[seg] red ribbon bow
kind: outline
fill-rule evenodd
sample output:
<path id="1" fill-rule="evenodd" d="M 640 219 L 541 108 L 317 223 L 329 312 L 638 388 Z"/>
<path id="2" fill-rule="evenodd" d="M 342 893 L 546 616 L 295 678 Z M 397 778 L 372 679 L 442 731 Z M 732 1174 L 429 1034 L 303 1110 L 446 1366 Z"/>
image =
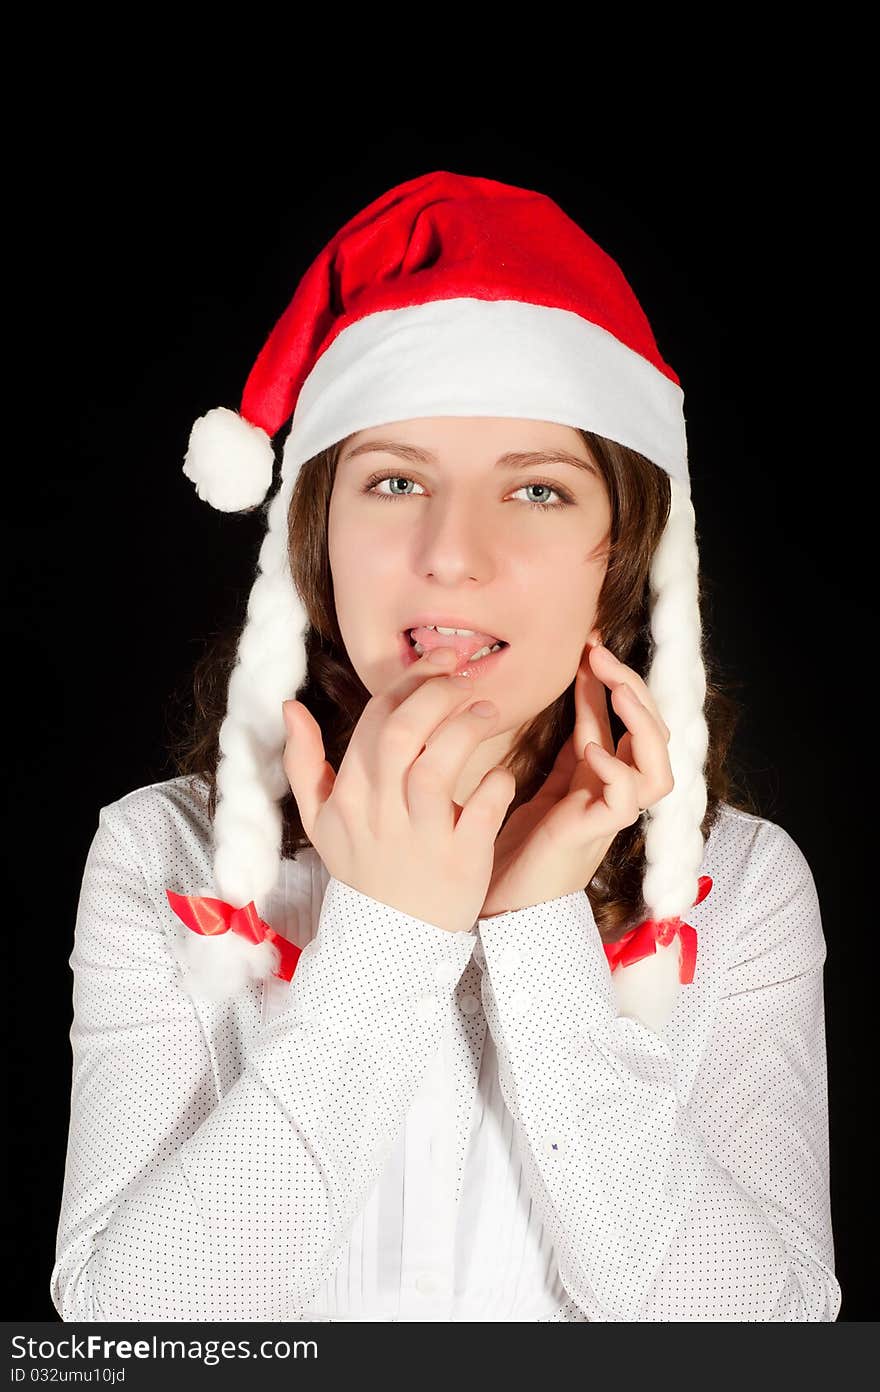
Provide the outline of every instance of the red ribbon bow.
<path id="1" fill-rule="evenodd" d="M 657 921 L 647 919 L 627 932 L 616 942 L 603 945 L 612 972 L 619 966 L 626 966 L 656 952 L 656 943 L 668 946 L 677 931 L 681 937 L 680 984 L 689 984 L 693 981 L 697 947 L 697 935 L 694 928 L 677 917 Z M 712 878 L 704 875 L 698 878 L 699 889 L 693 904 L 697 905 L 707 896 L 712 887 Z"/>
<path id="2" fill-rule="evenodd" d="M 276 932 L 272 927 L 259 918 L 253 901 L 240 909 L 220 899 L 200 896 L 184 896 L 165 889 L 173 912 L 193 931 L 206 936 L 214 936 L 232 930 L 256 945 L 267 939 L 280 950 L 280 964 L 273 974 L 286 982 L 291 980 L 302 949 Z"/>

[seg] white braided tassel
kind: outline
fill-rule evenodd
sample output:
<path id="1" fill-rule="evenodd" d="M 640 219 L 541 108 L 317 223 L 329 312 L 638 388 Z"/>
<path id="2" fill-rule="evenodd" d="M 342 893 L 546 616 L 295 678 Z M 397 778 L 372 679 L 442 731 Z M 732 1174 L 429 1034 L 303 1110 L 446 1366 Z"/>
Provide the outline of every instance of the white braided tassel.
<path id="1" fill-rule="evenodd" d="M 645 681 L 670 734 L 668 749 L 674 784 L 673 790 L 647 810 L 646 859 L 643 894 L 650 918 L 657 920 L 678 917 L 685 919 L 696 898 L 705 845 L 701 830 L 707 804 L 705 764 L 708 747 L 708 728 L 704 713 L 706 678 L 702 652 L 702 625 L 699 604 L 699 565 L 694 512 L 688 488 L 670 476 L 671 513 L 650 565 L 652 662 Z M 616 966 L 611 978 L 620 1014 L 641 1020 L 647 1027 L 660 1032 L 672 1014 L 680 994 L 681 939 L 677 932 L 667 947 L 658 943 L 656 952 L 628 966 Z"/>

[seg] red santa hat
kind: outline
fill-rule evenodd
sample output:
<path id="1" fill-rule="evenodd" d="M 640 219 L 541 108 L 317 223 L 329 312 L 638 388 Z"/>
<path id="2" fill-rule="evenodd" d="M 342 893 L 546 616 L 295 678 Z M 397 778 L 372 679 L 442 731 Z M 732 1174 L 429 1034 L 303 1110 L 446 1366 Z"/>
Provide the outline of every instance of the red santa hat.
<path id="1" fill-rule="evenodd" d="M 694 511 L 691 503 L 682 390 L 677 375 L 661 356 L 645 314 L 617 263 L 546 195 L 485 178 L 438 171 L 396 185 L 350 219 L 317 255 L 260 351 L 244 387 L 239 413 L 221 406 L 196 420 L 183 469 L 202 499 L 223 512 L 253 508 L 264 500 L 273 480 L 273 437 L 293 417 L 283 448 L 280 484 L 271 504 L 220 735 L 213 867 L 217 896 L 169 903 L 190 928 L 178 953 L 190 992 L 220 999 L 273 972 L 289 979 L 294 963 L 258 910 L 275 888 L 281 871 L 282 803 L 290 789 L 281 759 L 287 738 L 281 705 L 305 684 L 307 616 L 291 579 L 286 518 L 296 478 L 304 461 L 357 431 L 402 419 L 440 416 L 533 418 L 589 430 L 639 452 L 670 475 L 671 514 L 650 566 L 653 657 L 646 681 L 671 734 L 668 748 L 675 788 L 647 812 L 644 896 L 652 917 L 609 959 L 619 1010 L 659 1030 L 675 1006 L 680 984 L 693 975 L 695 934 L 680 918 L 704 894 L 702 822 L 707 804 L 704 765 L 708 746 Z"/>

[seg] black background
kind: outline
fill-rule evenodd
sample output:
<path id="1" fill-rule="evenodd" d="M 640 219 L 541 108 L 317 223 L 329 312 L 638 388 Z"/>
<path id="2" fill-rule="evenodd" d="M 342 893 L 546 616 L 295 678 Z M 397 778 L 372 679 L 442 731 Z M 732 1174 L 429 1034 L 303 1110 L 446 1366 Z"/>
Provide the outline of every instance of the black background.
<path id="1" fill-rule="evenodd" d="M 857 309 L 865 279 L 855 186 L 811 84 L 781 90 L 752 69 L 733 93 L 704 91 L 670 110 L 663 90 L 593 94 L 580 67 L 564 101 L 555 85 L 498 90 L 493 102 L 457 68 L 445 85 L 364 92 L 354 76 L 308 101 L 291 81 L 288 105 L 227 107 L 218 89 L 204 106 L 181 104 L 182 75 L 128 103 L 121 71 L 96 78 L 89 100 L 59 102 L 36 165 L 16 151 L 21 256 L 7 261 L 8 292 L 22 294 L 23 314 L 13 347 L 22 382 L 6 409 L 22 435 L 6 477 L 20 493 L 7 515 L 6 679 L 18 711 L 8 729 L 7 935 L 13 944 L 8 1011 L 14 1185 L 10 1315 L 31 1320 L 55 1318 L 48 1291 L 63 1176 L 69 1104 L 72 945 L 79 881 L 100 808 L 135 788 L 174 775 L 165 754 L 167 708 L 210 634 L 241 618 L 255 571 L 263 520 L 215 513 L 180 472 L 192 421 L 215 405 L 236 406 L 253 360 L 310 262 L 342 223 L 392 185 L 434 168 L 481 175 L 547 192 L 618 262 L 644 306 L 663 356 L 682 380 L 710 643 L 745 707 L 735 747 L 764 815 L 786 827 L 811 864 L 824 914 L 835 1265 L 845 1295 L 840 1319 L 870 1319 L 868 1233 L 876 1213 L 873 1165 L 865 1139 L 876 1109 L 875 1036 L 867 983 L 875 974 L 875 917 L 865 886 L 874 738 L 873 595 L 866 573 L 877 552 L 872 447 L 846 438 L 847 423 L 860 418 L 858 330 L 840 309 Z"/>

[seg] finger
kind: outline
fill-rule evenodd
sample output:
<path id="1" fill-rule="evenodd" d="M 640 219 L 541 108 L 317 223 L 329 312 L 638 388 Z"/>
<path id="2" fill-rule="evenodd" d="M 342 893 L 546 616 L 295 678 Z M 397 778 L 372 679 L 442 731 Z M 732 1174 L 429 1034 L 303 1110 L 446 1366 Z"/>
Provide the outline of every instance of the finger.
<path id="1" fill-rule="evenodd" d="M 577 759 L 581 759 L 588 742 L 595 741 L 610 750 L 613 746 L 613 742 L 607 708 L 607 689 L 601 678 L 593 670 L 588 656 L 583 656 L 575 677 L 575 725 L 573 737 L 573 750 Z"/>
<path id="2" fill-rule="evenodd" d="M 373 700 L 380 705 L 384 700 L 396 707 L 421 685 L 425 679 L 443 672 L 451 672 L 455 669 L 458 659 L 455 649 L 451 647 L 442 647 L 422 653 L 415 662 L 406 667 L 384 691 L 377 693 Z"/>
<path id="3" fill-rule="evenodd" d="M 336 774 L 326 758 L 320 726 L 305 706 L 297 700 L 283 702 L 282 708 L 288 737 L 284 747 L 282 762 L 296 802 L 305 832 L 310 839 L 321 808 L 330 795 L 336 780 Z"/>
<path id="4" fill-rule="evenodd" d="M 569 795 L 549 811 L 541 825 L 545 835 L 554 845 L 576 851 L 589 842 L 605 840 L 609 845 L 622 828 L 635 822 L 639 816 L 633 771 L 597 743 L 590 743 L 579 766 L 576 782 Z"/>
<path id="5" fill-rule="evenodd" d="M 670 737 L 669 728 L 663 720 L 655 701 L 647 685 L 641 676 L 633 669 L 622 662 L 604 646 L 596 646 L 589 649 L 589 662 L 592 672 L 607 686 L 613 688 L 622 681 L 628 684 L 642 703 L 653 715 L 663 732 L 668 744 Z M 610 743 L 602 745 L 607 749 L 610 747 Z"/>
<path id="6" fill-rule="evenodd" d="M 634 770 L 603 748 L 592 743 L 585 752 L 585 761 L 594 769 L 602 784 L 601 795 L 588 806 L 582 821 L 582 835 L 586 837 L 609 834 L 635 822 L 639 815 L 638 793 Z"/>
<path id="7" fill-rule="evenodd" d="M 565 798 L 570 790 L 576 771 L 582 772 L 583 751 L 590 740 L 602 743 L 604 747 L 613 748 L 613 743 L 607 709 L 607 689 L 590 669 L 585 648 L 574 679 L 574 694 L 575 716 L 573 733 L 560 747 L 551 770 L 528 805 L 534 807 L 536 818 L 544 815 L 547 806 Z"/>
<path id="8" fill-rule="evenodd" d="M 387 718 L 390 712 L 396 709 L 422 685 L 433 677 L 452 673 L 458 660 L 454 648 L 446 647 L 427 651 L 419 656 L 417 660 L 408 666 L 384 689 L 375 693 L 365 707 L 359 724 L 365 731 L 374 726 L 378 728 Z"/>
<path id="9" fill-rule="evenodd" d="M 626 730 L 622 736 L 618 743 L 615 757 L 621 762 L 634 769 L 634 759 L 632 751 L 632 731 Z M 647 804 L 640 804 L 640 811 L 644 811 Z"/>
<path id="10" fill-rule="evenodd" d="M 537 807 L 543 804 L 557 801 L 567 795 L 578 761 L 575 752 L 574 735 L 562 744 L 557 754 L 551 771 L 528 803 Z"/>
<path id="11" fill-rule="evenodd" d="M 381 767 L 378 744 L 391 716 L 404 703 L 423 686 L 441 677 L 445 680 L 455 669 L 457 656 L 450 647 L 424 653 L 385 689 L 375 694 L 366 704 L 346 749 L 339 772 L 339 777 L 361 784 L 363 793 L 375 786 Z M 471 689 L 464 678 L 459 704 L 466 702 Z"/>
<path id="12" fill-rule="evenodd" d="M 384 723 L 390 713 L 396 710 L 428 681 L 439 676 L 452 678 L 459 657 L 453 648 L 446 647 L 425 652 L 387 687 L 373 696 L 365 709 L 364 716 L 365 728 L 374 723 L 378 726 Z M 473 688 L 473 682 L 464 677 L 458 683 L 465 694 Z"/>
<path id="13" fill-rule="evenodd" d="M 467 760 L 482 741 L 495 732 L 499 716 L 498 708 L 491 702 L 492 710 L 488 715 L 482 715 L 471 709 L 467 709 L 448 719 L 441 729 L 427 740 L 424 751 L 417 755 L 406 775 L 406 802 L 411 818 L 417 821 L 420 829 L 431 835 L 448 835 L 456 826 L 455 806 L 453 796 L 456 784 Z"/>
<path id="14" fill-rule="evenodd" d="M 495 766 L 486 773 L 458 815 L 455 830 L 456 840 L 465 850 L 481 844 L 493 844 L 497 838 L 506 813 L 516 794 L 516 780 L 511 770 L 500 766 Z"/>
<path id="15" fill-rule="evenodd" d="M 534 808 L 535 820 L 544 815 L 547 805 L 562 801 L 571 789 L 573 777 L 584 775 L 583 752 L 587 743 L 593 740 L 611 749 L 613 742 L 607 710 L 607 689 L 590 669 L 585 650 L 575 676 L 574 687 L 575 721 L 572 736 L 561 745 L 550 772 L 528 805 Z"/>
<path id="16" fill-rule="evenodd" d="M 656 719 L 650 710 L 642 704 L 626 683 L 619 683 L 612 692 L 612 704 L 627 727 L 630 737 L 627 753 L 632 758 L 630 763 L 635 779 L 639 808 L 643 809 L 651 805 L 672 790 L 673 782 L 666 739 Z"/>
<path id="17" fill-rule="evenodd" d="M 634 763 L 632 752 L 632 731 L 626 730 L 618 742 L 615 756 L 622 762 L 632 767 Z"/>
<path id="18" fill-rule="evenodd" d="M 628 729 L 622 736 L 617 746 L 616 757 L 622 762 L 633 767 L 632 744 L 632 734 Z M 647 810 L 651 803 L 640 804 L 640 812 Z"/>
<path id="19" fill-rule="evenodd" d="M 395 818 L 408 812 L 408 790 L 410 771 L 443 722 L 476 700 L 473 681 L 459 675 L 445 675 L 423 681 L 394 709 L 388 714 L 375 733 L 373 741 L 365 746 L 372 799 L 377 807 L 380 818 L 390 819 L 385 824 L 392 825 Z M 473 717 L 479 729 L 484 729 L 486 722 Z"/>

